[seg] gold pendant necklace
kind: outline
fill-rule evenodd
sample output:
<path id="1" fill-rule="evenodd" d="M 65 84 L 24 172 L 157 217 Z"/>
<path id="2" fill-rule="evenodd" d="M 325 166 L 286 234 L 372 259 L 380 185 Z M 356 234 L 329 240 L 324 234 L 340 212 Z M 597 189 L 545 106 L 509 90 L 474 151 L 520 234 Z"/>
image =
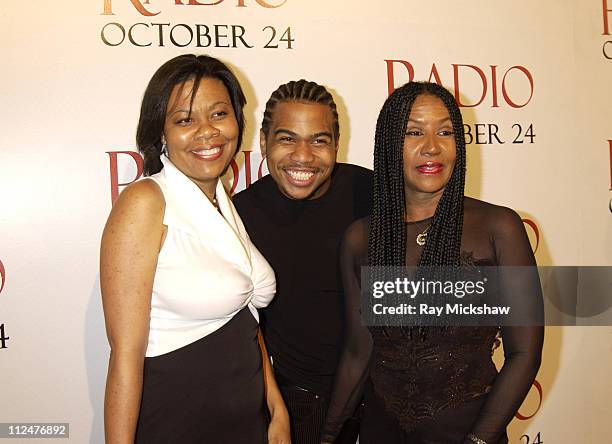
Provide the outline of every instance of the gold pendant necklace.
<path id="1" fill-rule="evenodd" d="M 416 236 L 416 244 L 421 247 L 425 245 L 427 240 L 427 236 L 428 232 L 431 227 L 431 221 L 430 224 L 421 232 Z M 408 221 L 406 215 L 404 215 L 404 219 L 405 223 L 418 224 L 417 222 L 412 222 Z M 422 220 L 421 223 L 428 220 L 431 220 L 433 216 L 432 217 Z"/>
<path id="2" fill-rule="evenodd" d="M 422 246 L 424 246 L 426 243 L 427 237 L 427 233 L 431 225 L 428 226 L 428 227 L 416 236 L 416 241 L 417 245 Z"/>

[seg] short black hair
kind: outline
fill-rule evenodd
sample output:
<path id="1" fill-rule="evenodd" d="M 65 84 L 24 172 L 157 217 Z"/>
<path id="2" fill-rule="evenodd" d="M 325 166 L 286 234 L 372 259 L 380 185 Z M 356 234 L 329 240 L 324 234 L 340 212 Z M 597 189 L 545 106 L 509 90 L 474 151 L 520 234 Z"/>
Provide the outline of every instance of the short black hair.
<path id="1" fill-rule="evenodd" d="M 192 104 L 201 80 L 205 78 L 213 78 L 221 81 L 227 89 L 238 125 L 238 137 L 237 150 L 241 145 L 245 123 L 243 108 L 247 101 L 237 78 L 224 63 L 215 58 L 205 55 L 186 54 L 171 59 L 164 63 L 153 75 L 145 91 L 142 102 L 136 137 L 137 148 L 144 158 L 144 175 L 148 176 L 159 172 L 163 167 L 160 158 L 162 150 L 162 137 L 169 99 L 175 86 L 190 80 L 195 81 L 191 95 Z"/>
<path id="2" fill-rule="evenodd" d="M 271 95 L 267 102 L 262 123 L 262 130 L 267 138 L 273 114 L 277 105 L 282 102 L 291 102 L 314 103 L 321 104 L 328 107 L 332 113 L 333 119 L 333 131 L 336 144 L 339 138 L 339 125 L 336 104 L 331 94 L 325 87 L 314 82 L 302 79 L 297 81 L 293 81 L 280 85 Z"/>

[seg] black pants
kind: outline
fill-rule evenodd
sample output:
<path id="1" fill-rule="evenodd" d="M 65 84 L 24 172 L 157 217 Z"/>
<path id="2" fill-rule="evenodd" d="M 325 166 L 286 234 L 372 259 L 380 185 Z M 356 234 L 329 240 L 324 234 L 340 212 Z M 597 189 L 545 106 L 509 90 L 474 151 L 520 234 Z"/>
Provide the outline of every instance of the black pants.
<path id="1" fill-rule="evenodd" d="M 327 406 L 327 402 L 324 397 L 290 384 L 286 379 L 277 375 L 277 381 L 289 413 L 290 418 L 291 436 L 292 444 L 320 444 L 320 434 L 326 418 Z M 345 425 L 335 442 L 337 444 L 355 444 L 359 427 L 358 418 L 350 418 Z"/>
<path id="2" fill-rule="evenodd" d="M 288 384 L 284 384 L 279 387 L 288 410 L 290 419 L 291 435 L 292 444 L 319 444 L 321 430 L 324 423 L 327 407 L 324 398 L 313 393 Z"/>

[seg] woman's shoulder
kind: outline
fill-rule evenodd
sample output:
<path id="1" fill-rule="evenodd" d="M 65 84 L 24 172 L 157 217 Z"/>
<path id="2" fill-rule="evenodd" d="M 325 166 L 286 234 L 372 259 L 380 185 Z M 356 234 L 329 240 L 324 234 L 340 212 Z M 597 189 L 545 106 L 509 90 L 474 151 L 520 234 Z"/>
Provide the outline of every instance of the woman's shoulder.
<path id="1" fill-rule="evenodd" d="M 127 186 L 120 195 L 120 198 L 127 199 L 134 201 L 138 201 L 144 204 L 158 204 L 164 202 L 164 194 L 158 181 L 151 177 L 147 177 L 137 181 Z"/>
<path id="2" fill-rule="evenodd" d="M 165 208 L 165 202 L 164 195 L 160 186 L 154 179 L 147 178 L 133 183 L 129 185 L 123 190 L 114 204 L 112 213 L 120 213 L 128 217 L 139 218 L 137 217 L 148 215 L 148 216 L 163 215 Z"/>
<path id="3" fill-rule="evenodd" d="M 524 230 L 522 219 L 516 211 L 508 207 L 498 205 L 477 199 L 466 197 L 464 199 L 464 217 L 465 223 L 473 223 L 482 228 L 487 228 L 494 233 L 502 233 L 507 234 L 518 229 Z"/>
<path id="4" fill-rule="evenodd" d="M 368 216 L 358 219 L 354 221 L 349 225 L 345 231 L 344 236 L 353 238 L 358 237 L 368 236 L 370 227 L 371 216 L 369 214 Z"/>
<path id="5" fill-rule="evenodd" d="M 114 203 L 103 232 L 101 244 L 121 248 L 131 245 L 137 245 L 142 246 L 156 243 L 163 234 L 163 222 L 165 210 L 165 203 L 161 189 L 153 180 L 142 180 L 126 187 Z"/>
<path id="6" fill-rule="evenodd" d="M 343 241 L 343 246 L 353 253 L 360 254 L 367 248 L 370 226 L 370 215 L 356 220 L 350 224 L 344 232 Z"/>

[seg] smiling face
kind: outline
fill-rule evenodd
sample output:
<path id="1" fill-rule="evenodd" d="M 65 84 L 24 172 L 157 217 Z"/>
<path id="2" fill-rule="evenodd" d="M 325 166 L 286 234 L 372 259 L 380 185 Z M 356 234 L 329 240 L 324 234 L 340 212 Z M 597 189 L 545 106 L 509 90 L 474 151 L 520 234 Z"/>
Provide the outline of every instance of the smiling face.
<path id="1" fill-rule="evenodd" d="M 316 103 L 287 101 L 279 103 L 275 108 L 267 137 L 261 130 L 260 135 L 260 146 L 267 159 L 268 168 L 279 189 L 286 196 L 294 200 L 315 199 L 325 194 L 329 188 L 331 181 L 331 175 L 335 165 L 338 145 L 334 135 L 334 120 L 332 112 L 328 106 Z"/>
<path id="2" fill-rule="evenodd" d="M 450 179 L 456 161 L 456 142 L 452 124 L 449 113 L 442 100 L 434 95 L 419 95 L 415 100 L 411 109 L 407 126 L 403 150 L 404 184 L 406 196 L 416 195 L 421 198 L 439 198 Z"/>
<path id="3" fill-rule="evenodd" d="M 164 126 L 164 141 L 167 145 L 168 155 L 173 164 L 199 187 L 209 198 L 213 197 L 218 179 L 223 174 L 236 151 L 238 138 L 238 125 L 227 89 L 220 80 L 212 78 L 202 78 L 190 108 L 190 104 L 194 83 L 192 79 L 175 86 L 170 96 Z"/>

